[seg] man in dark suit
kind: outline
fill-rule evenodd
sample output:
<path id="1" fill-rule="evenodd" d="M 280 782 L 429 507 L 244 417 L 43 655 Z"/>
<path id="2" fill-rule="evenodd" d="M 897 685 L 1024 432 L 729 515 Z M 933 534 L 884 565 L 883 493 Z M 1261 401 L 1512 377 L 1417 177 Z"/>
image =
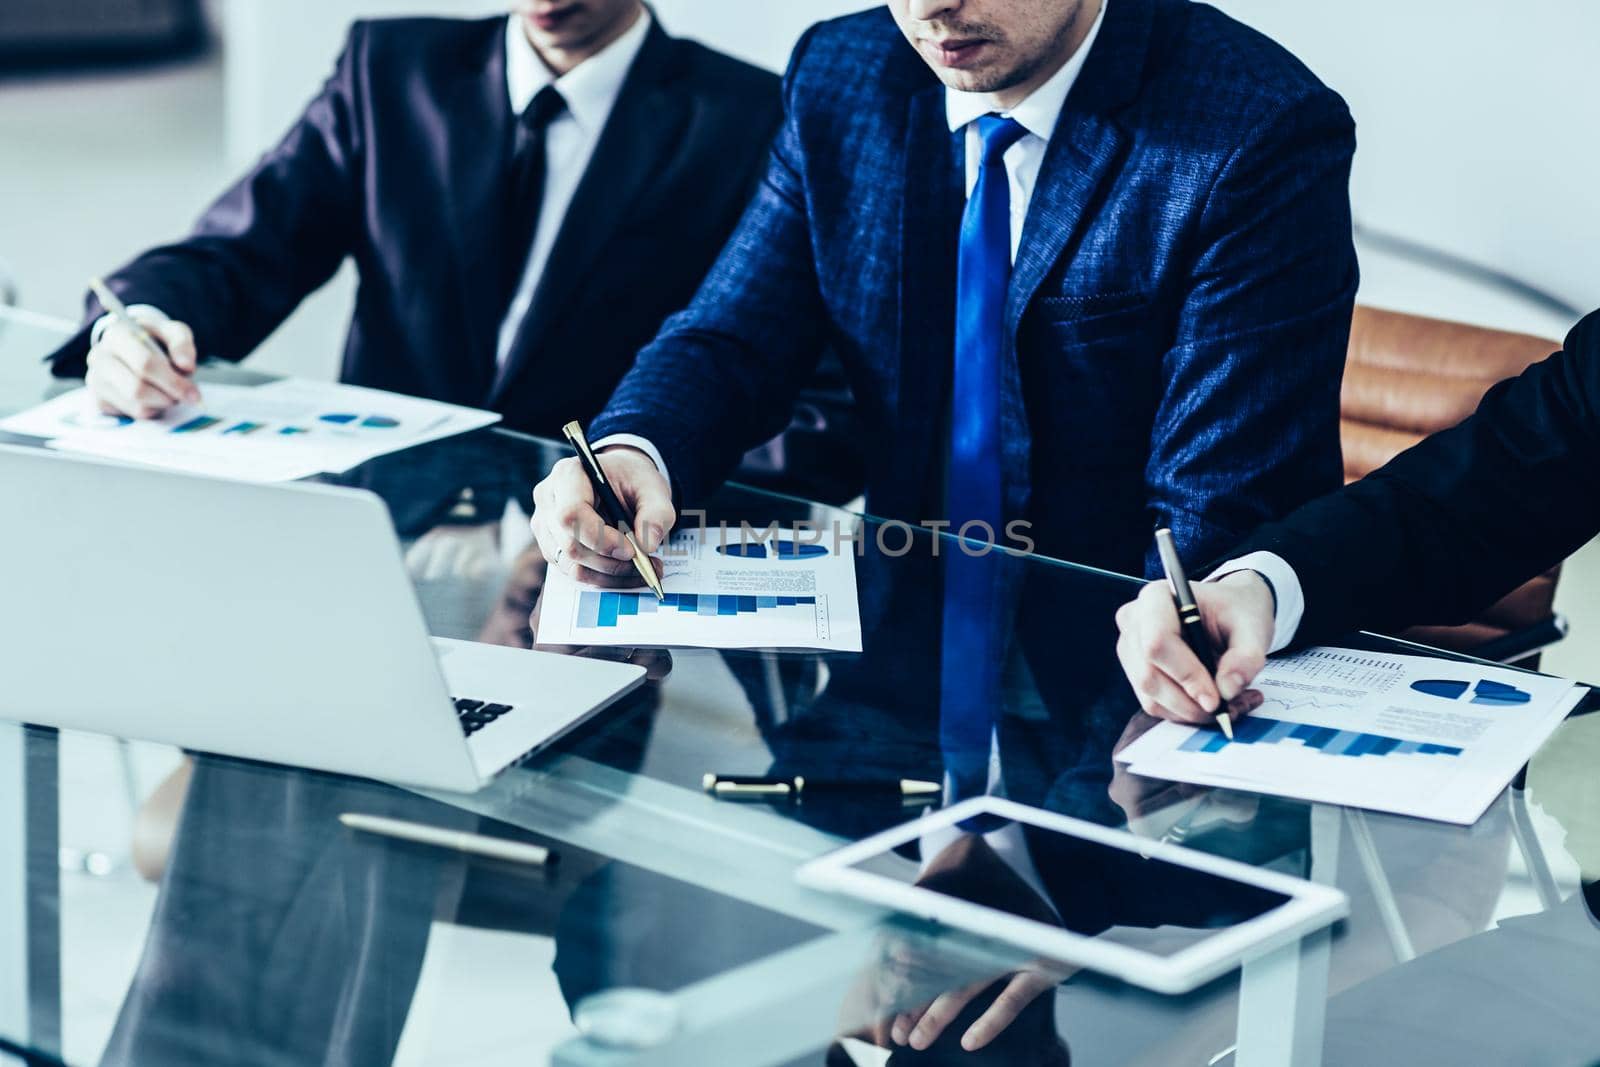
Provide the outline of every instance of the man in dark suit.
<path id="1" fill-rule="evenodd" d="M 1455 427 L 1429 437 L 1364 479 L 1258 529 L 1236 548 L 1236 557 L 1194 588 L 1206 623 L 1224 651 L 1215 683 L 1183 645 L 1170 595 L 1154 586 L 1118 611 L 1120 660 L 1147 713 L 1181 721 L 1200 722 L 1225 700 L 1236 717 L 1259 705 L 1259 694 L 1246 689 L 1271 653 L 1292 644 L 1326 640 L 1360 628 L 1390 631 L 1417 624 L 1453 624 L 1465 621 L 1534 575 L 1549 569 L 1600 532 L 1600 499 L 1593 490 L 1600 465 L 1600 311 L 1574 325 L 1560 352 L 1489 391 L 1474 414 Z"/>
<path id="2" fill-rule="evenodd" d="M 112 288 L 143 315 L 169 349 L 176 368 L 145 351 L 119 327 L 97 323 L 103 309 L 91 300 L 88 325 L 51 357 L 58 375 L 83 375 L 105 407 L 144 417 L 198 394 L 188 375 L 199 354 L 242 359 L 347 258 L 355 259 L 361 281 L 343 358 L 343 381 L 499 411 L 512 428 L 552 435 L 571 417 L 592 417 L 664 318 L 687 304 L 750 196 L 781 113 L 776 77 L 691 42 L 668 37 L 639 0 L 524 0 L 508 20 L 399 19 L 357 23 L 330 79 L 281 142 L 205 213 L 188 239 L 146 252 L 110 278 Z"/>
<path id="3" fill-rule="evenodd" d="M 1337 399 L 1356 276 L 1346 187 L 1354 134 L 1345 104 L 1279 46 L 1207 6 L 1175 0 L 893 0 L 881 9 L 817 25 L 797 45 L 784 84 L 786 116 L 757 196 L 689 309 L 668 321 L 590 428 L 649 548 L 676 522 L 675 505 L 694 504 L 725 477 L 744 449 L 775 431 L 824 346 L 837 351 L 852 384 L 869 464 L 867 508 L 905 521 L 942 520 L 977 540 L 1016 544 L 1020 520 L 1040 552 L 1127 572 L 1151 572 L 1150 528 L 1159 517 L 1193 560 L 1215 553 L 1253 526 L 1338 483 Z M 534 528 L 547 558 L 572 573 L 625 574 L 625 544 L 596 518 L 582 471 L 565 464 L 536 489 Z"/>

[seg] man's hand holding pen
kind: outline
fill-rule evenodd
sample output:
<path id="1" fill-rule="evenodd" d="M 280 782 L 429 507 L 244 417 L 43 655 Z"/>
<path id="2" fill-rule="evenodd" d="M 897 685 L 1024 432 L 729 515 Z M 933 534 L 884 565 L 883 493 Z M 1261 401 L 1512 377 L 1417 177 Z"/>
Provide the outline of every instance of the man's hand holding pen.
<path id="1" fill-rule="evenodd" d="M 1208 635 L 1220 652 L 1215 680 L 1184 639 L 1171 588 L 1164 582 L 1149 583 L 1135 600 L 1120 607 L 1115 618 L 1120 631 L 1116 652 L 1143 710 L 1150 715 L 1193 725 L 1210 725 L 1220 707 L 1236 721 L 1260 705 L 1262 694 L 1248 687 L 1264 666 L 1273 631 L 1273 595 L 1265 580 L 1251 571 L 1239 571 L 1213 582 L 1196 582 L 1191 587 Z"/>
<path id="2" fill-rule="evenodd" d="M 595 584 L 615 584 L 614 579 L 636 576 L 632 547 L 621 531 L 605 521 L 596 506 L 597 496 L 579 457 L 570 457 L 555 464 L 548 476 L 533 488 L 535 510 L 530 525 L 546 561 L 579 580 Z M 627 513 L 633 517 L 632 528 L 643 553 L 655 553 L 676 521 L 669 484 L 646 453 L 627 446 L 613 446 L 598 452 L 596 458 Z M 660 561 L 650 557 L 658 577 L 662 572 Z"/>
<path id="3" fill-rule="evenodd" d="M 127 308 L 100 278 L 88 282 L 108 314 L 109 324 L 92 344 L 87 356 L 86 386 L 103 412 L 144 419 L 156 418 L 175 405 L 200 403 L 201 393 L 191 379 L 199 362 L 193 334 L 187 325 L 149 310 L 137 313 Z"/>

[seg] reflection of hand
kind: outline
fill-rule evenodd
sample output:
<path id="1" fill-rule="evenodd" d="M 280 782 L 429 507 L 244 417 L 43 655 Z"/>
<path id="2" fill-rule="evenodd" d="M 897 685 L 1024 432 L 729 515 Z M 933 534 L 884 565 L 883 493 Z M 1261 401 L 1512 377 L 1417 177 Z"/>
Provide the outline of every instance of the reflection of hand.
<path id="1" fill-rule="evenodd" d="M 590 646 L 535 645 L 547 565 L 537 544 L 532 544 L 513 563 L 507 585 L 478 636 L 480 642 L 580 656 L 628 662 L 645 668 L 647 680 L 659 681 L 671 672 L 672 660 L 668 650 Z"/>
<path id="2" fill-rule="evenodd" d="M 429 581 L 456 579 L 480 580 L 493 574 L 500 564 L 500 528 L 498 523 L 485 523 L 468 526 L 442 526 L 431 529 L 416 540 L 405 553 L 405 565 L 414 580 Z"/>
<path id="3" fill-rule="evenodd" d="M 1208 791 L 1205 787 L 1144 777 L 1130 773 L 1127 764 L 1112 758 L 1113 774 L 1108 790 L 1109 796 L 1124 812 L 1131 823 Z M 1157 725 L 1159 720 L 1145 713 L 1139 712 L 1134 714 L 1113 748 L 1113 756 L 1122 751 L 1149 730 Z"/>
<path id="4" fill-rule="evenodd" d="M 907 1046 L 918 1052 L 931 1048 L 958 1020 L 967 1019 L 959 1038 L 960 1049 L 971 1053 L 984 1049 L 1014 1024 L 1030 1004 L 1067 978 L 1074 968 L 1052 961 L 1034 960 L 1014 968 L 996 969 L 974 981 L 971 965 L 948 957 L 936 943 L 911 935 L 892 938 L 884 947 L 881 960 L 867 983 L 868 1034 L 880 1047 Z M 980 834 L 962 834 L 928 862 L 917 882 L 925 887 L 1054 925 L 1060 924 L 1053 911 Z M 1033 1037 L 1025 1032 L 1021 1039 L 1027 1045 Z"/>
<path id="5" fill-rule="evenodd" d="M 1239 571 L 1215 582 L 1197 582 L 1192 588 L 1206 628 L 1215 646 L 1222 650 L 1214 679 L 1183 639 L 1179 619 L 1169 588 L 1163 583 L 1149 583 L 1135 600 L 1123 605 L 1115 616 L 1120 633 L 1117 655 L 1144 711 L 1152 716 L 1193 724 L 1209 724 L 1222 703 L 1236 720 L 1261 704 L 1261 694 L 1246 688 L 1264 666 L 1274 626 L 1272 592 L 1266 581 L 1252 571 Z"/>
<path id="6" fill-rule="evenodd" d="M 1068 969 L 1058 964 L 1036 961 L 1012 975 L 987 1009 L 969 1026 L 960 1039 L 961 1048 L 970 1052 L 984 1048 L 1016 1020 L 1023 1010 L 1039 996 L 1060 984 L 1068 975 Z M 986 978 L 962 988 L 944 993 L 922 1008 L 900 1014 L 894 1019 L 890 1032 L 891 1040 L 898 1045 L 906 1045 L 919 1051 L 929 1048 L 972 1000 L 996 983 L 994 979 Z"/>

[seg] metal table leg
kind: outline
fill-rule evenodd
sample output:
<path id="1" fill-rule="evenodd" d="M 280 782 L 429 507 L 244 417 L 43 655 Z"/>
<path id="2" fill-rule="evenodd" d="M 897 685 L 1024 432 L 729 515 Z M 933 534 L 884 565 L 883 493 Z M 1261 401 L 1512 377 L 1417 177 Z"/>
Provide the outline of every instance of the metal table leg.
<path id="1" fill-rule="evenodd" d="M 1327 927 L 1296 942 L 1245 964 L 1242 971 L 1236 1067 L 1316 1067 L 1321 1064 L 1327 997 L 1331 933 Z"/>
<path id="2" fill-rule="evenodd" d="M 13 1045 L 54 1051 L 60 1048 L 61 1013 L 60 994 L 59 819 L 56 738 L 53 732 L 30 730 L 15 724 L 0 723 L 0 1035 Z"/>
<path id="3" fill-rule="evenodd" d="M 1242 969 L 1234 1062 L 1235 1067 L 1317 1067 L 1321 1062 L 1330 960 L 1331 928 L 1325 929 L 1245 964 Z M 1336 806 L 1316 804 L 1310 812 L 1310 880 L 1333 886 L 1337 877 L 1345 813 Z"/>

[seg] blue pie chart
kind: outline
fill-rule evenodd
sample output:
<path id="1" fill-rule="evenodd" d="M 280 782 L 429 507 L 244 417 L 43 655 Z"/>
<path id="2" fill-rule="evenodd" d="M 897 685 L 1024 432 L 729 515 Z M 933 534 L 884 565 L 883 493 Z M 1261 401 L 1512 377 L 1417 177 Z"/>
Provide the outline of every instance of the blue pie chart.
<path id="1" fill-rule="evenodd" d="M 1415 691 L 1446 700 L 1460 700 L 1471 688 L 1472 694 L 1470 702 L 1479 705 L 1504 707 L 1525 705 L 1531 702 L 1531 694 L 1512 685 L 1485 679 L 1480 680 L 1474 684 L 1462 680 L 1440 679 L 1426 679 L 1413 682 L 1411 688 Z"/>
<path id="2" fill-rule="evenodd" d="M 726 556 L 754 559 L 768 559 L 791 560 L 817 558 L 827 555 L 828 549 L 822 544 L 804 544 L 789 540 L 776 540 L 770 541 L 771 551 L 766 543 L 759 541 L 725 544 L 717 548 L 718 552 Z"/>
<path id="3" fill-rule="evenodd" d="M 1469 689 L 1469 682 L 1457 680 L 1420 680 L 1413 683 L 1411 688 L 1418 692 L 1448 700 L 1457 700 Z"/>
<path id="4" fill-rule="evenodd" d="M 1528 704 L 1531 700 L 1531 694 L 1510 685 L 1485 679 L 1478 682 L 1474 689 L 1473 703 L 1483 705 L 1511 706 Z"/>

